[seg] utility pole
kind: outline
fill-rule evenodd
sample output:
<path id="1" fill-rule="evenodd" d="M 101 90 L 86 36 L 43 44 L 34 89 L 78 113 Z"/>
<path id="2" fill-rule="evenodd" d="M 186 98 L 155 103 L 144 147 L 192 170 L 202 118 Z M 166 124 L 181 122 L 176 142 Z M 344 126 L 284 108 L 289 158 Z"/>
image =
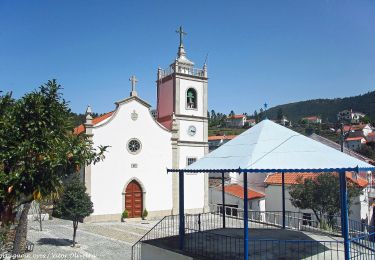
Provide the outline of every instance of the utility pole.
<path id="1" fill-rule="evenodd" d="M 341 121 L 340 127 L 341 129 L 340 138 L 341 152 L 344 152 L 344 125 Z"/>

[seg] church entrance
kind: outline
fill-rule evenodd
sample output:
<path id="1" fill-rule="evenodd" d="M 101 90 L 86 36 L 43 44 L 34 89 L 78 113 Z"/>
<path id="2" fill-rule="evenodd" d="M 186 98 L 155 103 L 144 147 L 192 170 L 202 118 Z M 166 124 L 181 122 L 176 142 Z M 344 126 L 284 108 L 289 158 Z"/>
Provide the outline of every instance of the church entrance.
<path id="1" fill-rule="evenodd" d="M 130 218 L 142 217 L 143 202 L 142 189 L 138 182 L 134 180 L 130 182 L 126 188 L 125 195 L 125 207 L 128 212 Z"/>

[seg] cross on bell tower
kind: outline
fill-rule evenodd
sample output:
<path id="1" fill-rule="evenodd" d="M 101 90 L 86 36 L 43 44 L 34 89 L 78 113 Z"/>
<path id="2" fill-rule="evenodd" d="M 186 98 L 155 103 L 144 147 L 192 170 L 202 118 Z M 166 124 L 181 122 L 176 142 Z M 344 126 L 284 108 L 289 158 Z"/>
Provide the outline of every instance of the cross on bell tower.
<path id="1" fill-rule="evenodd" d="M 138 81 L 138 79 L 134 76 L 136 75 L 132 75 L 129 79 L 129 81 L 131 81 L 132 90 L 130 94 L 130 96 L 137 96 L 136 88 L 136 84 Z"/>
<path id="2" fill-rule="evenodd" d="M 183 28 L 181 25 L 177 31 L 176 29 L 176 33 L 179 34 L 179 41 L 180 41 L 179 45 L 178 54 L 178 58 L 179 58 L 186 55 L 184 48 L 183 41 L 183 36 L 186 36 L 187 34 L 183 29 Z"/>
<path id="3" fill-rule="evenodd" d="M 182 46 L 183 44 L 183 36 L 187 35 L 187 33 L 183 31 L 182 25 L 181 27 L 180 25 L 179 30 L 176 30 L 176 33 L 178 33 L 180 37 L 180 42 L 179 46 Z"/>

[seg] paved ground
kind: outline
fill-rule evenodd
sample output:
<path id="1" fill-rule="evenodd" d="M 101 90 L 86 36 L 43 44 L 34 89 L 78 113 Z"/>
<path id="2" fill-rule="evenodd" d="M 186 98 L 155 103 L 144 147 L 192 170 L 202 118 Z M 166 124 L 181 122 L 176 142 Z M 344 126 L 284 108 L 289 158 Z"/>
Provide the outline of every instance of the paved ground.
<path id="1" fill-rule="evenodd" d="M 130 259 L 131 246 L 142 236 L 156 224 L 156 221 L 135 221 L 123 223 L 118 222 L 102 223 L 80 223 L 78 228 L 77 239 L 79 246 L 78 248 L 71 248 L 73 230 L 71 221 L 57 219 L 52 220 L 47 220 L 43 222 L 43 231 L 39 231 L 39 223 L 34 221 L 29 221 L 28 240 L 35 244 L 33 252 L 28 254 L 24 259 L 104 259 L 108 260 L 125 259 Z"/>
<path id="2" fill-rule="evenodd" d="M 253 229 L 249 229 L 249 259 L 265 260 L 284 259 L 326 259 L 337 260 L 344 259 L 344 247 L 341 238 L 334 237 L 298 231 L 278 229 L 270 229 L 257 228 Z M 244 245 L 243 234 L 243 229 L 239 228 L 227 228 L 225 229 L 219 229 L 186 234 L 185 247 L 187 254 L 193 256 L 197 259 L 224 259 L 239 260 L 243 259 L 243 249 Z M 148 241 L 147 243 L 161 247 L 168 248 L 173 251 L 178 251 L 178 237 L 169 237 Z M 365 255 L 365 258 L 360 259 L 373 259 Z"/>

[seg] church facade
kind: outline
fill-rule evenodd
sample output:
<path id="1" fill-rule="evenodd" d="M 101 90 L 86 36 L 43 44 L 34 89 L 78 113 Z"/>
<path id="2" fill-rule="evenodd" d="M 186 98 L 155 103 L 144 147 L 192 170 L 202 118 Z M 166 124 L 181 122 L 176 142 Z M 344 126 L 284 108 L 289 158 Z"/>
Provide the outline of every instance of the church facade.
<path id="1" fill-rule="evenodd" d="M 147 208 L 150 217 L 159 217 L 178 213 L 178 174 L 167 174 L 166 168 L 183 168 L 205 155 L 208 151 L 208 133 L 207 104 L 208 82 L 206 65 L 201 69 L 195 68 L 193 63 L 187 58 L 182 40 L 183 32 L 180 27 L 180 42 L 177 57 L 173 63 L 165 70 L 159 68 L 157 72 L 157 101 L 156 118 L 151 114 L 150 105 L 139 97 L 135 88 L 136 80 L 134 76 L 130 79 L 132 83 L 132 90 L 129 97 L 117 102 L 115 110 L 96 118 L 92 118 L 92 112 L 89 106 L 86 112 L 86 123 L 74 129 L 77 134 L 84 133 L 92 139 L 94 146 L 104 145 L 108 146 L 104 161 L 84 167 L 82 174 L 87 190 L 94 205 L 94 213 L 86 221 L 119 221 L 122 213 L 126 210 L 130 218 L 142 217 L 142 212 Z M 187 212 L 202 212 L 208 210 L 208 176 L 204 174 L 190 174 L 185 176 L 185 207 Z"/>

